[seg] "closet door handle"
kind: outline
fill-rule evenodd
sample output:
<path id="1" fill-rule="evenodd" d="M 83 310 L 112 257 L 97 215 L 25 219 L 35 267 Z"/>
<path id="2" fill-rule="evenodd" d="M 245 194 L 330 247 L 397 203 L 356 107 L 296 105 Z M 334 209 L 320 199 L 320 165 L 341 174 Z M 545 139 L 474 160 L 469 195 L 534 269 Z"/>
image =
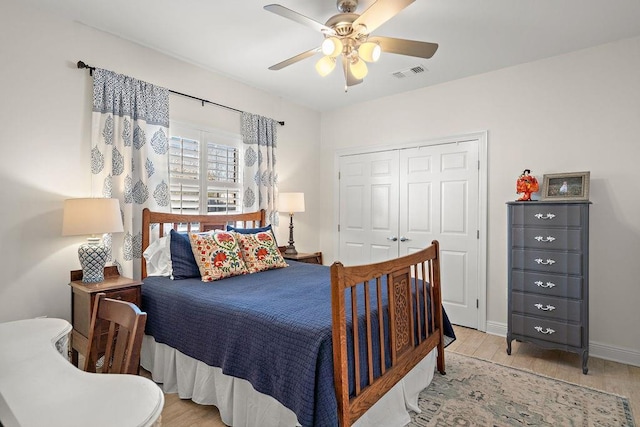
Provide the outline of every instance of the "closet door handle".
<path id="1" fill-rule="evenodd" d="M 412 239 L 407 238 L 403 236 L 401 238 L 400 236 L 400 241 L 403 242 L 411 240 Z"/>
<path id="2" fill-rule="evenodd" d="M 391 236 L 393 237 L 387 237 L 387 240 L 394 241 L 394 242 L 398 240 L 399 239 L 395 236 Z"/>

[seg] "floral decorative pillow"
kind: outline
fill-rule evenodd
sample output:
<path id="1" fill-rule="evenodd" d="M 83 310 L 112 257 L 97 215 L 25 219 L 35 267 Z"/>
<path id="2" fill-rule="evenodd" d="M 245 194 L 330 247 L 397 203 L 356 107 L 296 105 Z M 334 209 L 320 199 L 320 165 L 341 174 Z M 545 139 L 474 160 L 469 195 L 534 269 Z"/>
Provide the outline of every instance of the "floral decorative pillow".
<path id="1" fill-rule="evenodd" d="M 217 233 L 201 234 L 190 233 L 189 237 L 193 253 L 203 281 L 207 282 L 237 275 L 246 274 L 247 272 L 238 243 L 233 233 L 227 232 L 215 232 Z"/>
<path id="2" fill-rule="evenodd" d="M 276 268 L 288 267 L 278 249 L 274 234 L 270 231 L 266 231 L 250 234 L 235 233 L 238 240 L 246 267 L 249 273 L 253 273 Z"/>

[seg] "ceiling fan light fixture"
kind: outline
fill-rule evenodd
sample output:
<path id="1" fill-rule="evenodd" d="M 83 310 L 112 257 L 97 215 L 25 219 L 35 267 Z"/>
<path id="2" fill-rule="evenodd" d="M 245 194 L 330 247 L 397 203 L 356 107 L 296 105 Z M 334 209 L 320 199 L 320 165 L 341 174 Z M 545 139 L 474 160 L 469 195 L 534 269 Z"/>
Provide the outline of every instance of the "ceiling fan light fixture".
<path id="1" fill-rule="evenodd" d="M 332 57 L 336 57 L 341 54 L 343 49 L 343 45 L 341 41 L 338 37 L 328 37 L 323 41 L 322 46 L 322 51 L 324 55 Z"/>
<path id="2" fill-rule="evenodd" d="M 325 56 L 317 62 L 315 66 L 316 70 L 320 76 L 324 77 L 332 72 L 336 65 L 336 61 L 334 57 L 329 56 Z"/>
<path id="3" fill-rule="evenodd" d="M 368 69 L 366 64 L 363 60 L 357 59 L 354 60 L 354 61 L 350 63 L 350 70 L 354 78 L 358 79 L 359 80 L 363 79 L 367 74 L 368 73 Z"/>
<path id="4" fill-rule="evenodd" d="M 324 56 L 314 64 L 320 76 L 326 76 L 333 71 L 340 56 L 340 67 L 344 73 L 346 87 L 360 84 L 368 73 L 368 62 L 377 62 L 384 48 L 384 52 L 428 59 L 432 57 L 438 48 L 438 44 L 390 37 L 370 36 L 373 32 L 416 0 L 367 0 L 368 6 L 362 14 L 355 13 L 359 0 L 336 0 L 339 13 L 328 18 L 323 24 L 278 4 L 264 5 L 265 10 L 319 31 L 324 35 L 321 46 L 308 50 L 270 67 L 269 70 L 279 70 L 310 57 L 322 50 Z"/>
<path id="5" fill-rule="evenodd" d="M 359 46 L 358 50 L 358 54 L 360 58 L 368 62 L 374 62 L 378 61 L 381 55 L 381 48 L 379 44 L 372 42 L 365 42 Z"/>

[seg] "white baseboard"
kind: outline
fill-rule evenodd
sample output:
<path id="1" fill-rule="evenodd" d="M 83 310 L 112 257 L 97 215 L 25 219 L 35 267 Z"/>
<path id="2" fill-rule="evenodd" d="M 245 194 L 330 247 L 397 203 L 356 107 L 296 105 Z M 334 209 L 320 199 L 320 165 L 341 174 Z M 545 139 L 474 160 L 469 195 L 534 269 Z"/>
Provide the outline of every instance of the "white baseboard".
<path id="1" fill-rule="evenodd" d="M 636 350 L 613 346 L 592 341 L 589 342 L 589 352 L 590 356 L 596 357 L 617 362 L 640 367 L 640 352 Z"/>
<path id="2" fill-rule="evenodd" d="M 633 349 L 624 348 L 596 342 L 590 340 L 589 347 L 589 354 L 590 356 L 640 367 L 640 351 Z M 507 325 L 502 323 L 487 321 L 486 326 L 486 333 L 499 336 L 506 337 L 507 331 Z"/>
<path id="3" fill-rule="evenodd" d="M 505 324 L 495 322 L 487 321 L 486 326 L 487 326 L 486 331 L 486 333 L 499 336 L 506 337 L 507 333 L 507 325 Z"/>

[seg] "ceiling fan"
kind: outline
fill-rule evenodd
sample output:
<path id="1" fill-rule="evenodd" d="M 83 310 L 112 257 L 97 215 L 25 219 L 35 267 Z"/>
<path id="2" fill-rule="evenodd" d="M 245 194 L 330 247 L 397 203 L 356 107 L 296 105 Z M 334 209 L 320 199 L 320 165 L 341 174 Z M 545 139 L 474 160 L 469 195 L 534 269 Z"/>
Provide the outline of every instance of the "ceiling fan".
<path id="1" fill-rule="evenodd" d="M 438 44 L 404 39 L 369 35 L 376 29 L 416 0 L 378 0 L 360 15 L 354 13 L 358 5 L 358 0 L 336 0 L 339 13 L 331 17 L 323 24 L 278 4 L 272 4 L 264 6 L 266 10 L 321 32 L 325 38 L 321 46 L 296 55 L 286 60 L 269 67 L 270 70 L 279 70 L 321 52 L 325 55 L 316 63 L 316 69 L 321 76 L 326 76 L 334 69 L 340 55 L 346 83 L 345 92 L 348 87 L 361 83 L 368 72 L 366 62 L 374 62 L 378 60 L 382 52 L 392 53 L 424 58 L 431 58 L 438 48 Z"/>

